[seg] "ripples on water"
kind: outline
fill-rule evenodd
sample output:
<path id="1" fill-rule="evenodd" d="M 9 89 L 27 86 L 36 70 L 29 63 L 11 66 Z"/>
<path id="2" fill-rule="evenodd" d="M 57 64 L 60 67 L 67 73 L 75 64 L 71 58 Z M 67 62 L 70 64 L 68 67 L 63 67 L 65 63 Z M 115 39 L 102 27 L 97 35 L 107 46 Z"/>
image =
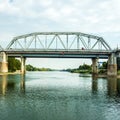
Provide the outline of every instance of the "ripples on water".
<path id="1" fill-rule="evenodd" d="M 27 72 L 26 76 L 16 75 L 0 76 L 0 120 L 56 120 L 120 120 L 120 81 L 115 78 L 104 79 L 102 78 L 97 78 L 90 76 L 85 76 L 77 74 L 73 74 L 66 72 Z"/>

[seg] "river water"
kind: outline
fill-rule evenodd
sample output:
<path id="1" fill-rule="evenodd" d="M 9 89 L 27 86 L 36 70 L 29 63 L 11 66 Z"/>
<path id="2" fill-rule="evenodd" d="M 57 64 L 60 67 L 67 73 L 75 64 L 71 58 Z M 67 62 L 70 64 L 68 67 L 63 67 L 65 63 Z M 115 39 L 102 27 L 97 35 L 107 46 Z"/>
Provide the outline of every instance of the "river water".
<path id="1" fill-rule="evenodd" d="M 120 120 L 120 80 L 115 78 L 98 78 L 89 75 L 75 74 L 67 72 L 51 71 L 53 72 L 27 72 L 25 76 L 20 75 L 16 75 L 0 76 L 0 120 Z"/>

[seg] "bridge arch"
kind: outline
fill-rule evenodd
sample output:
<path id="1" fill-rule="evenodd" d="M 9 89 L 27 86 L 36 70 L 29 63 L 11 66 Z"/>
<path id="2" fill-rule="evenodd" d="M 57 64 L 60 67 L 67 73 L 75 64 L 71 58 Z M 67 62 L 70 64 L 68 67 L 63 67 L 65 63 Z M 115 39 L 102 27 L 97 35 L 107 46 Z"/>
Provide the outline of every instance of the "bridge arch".
<path id="1" fill-rule="evenodd" d="M 56 50 L 63 50 L 65 51 L 74 50 L 78 51 L 82 49 L 83 50 L 106 50 L 111 51 L 111 48 L 105 40 L 101 37 L 93 35 L 83 33 L 79 32 L 34 32 L 36 33 L 32 33 L 19 36 L 13 38 L 9 44 L 8 45 L 6 49 L 7 50 L 12 50 L 10 49 L 17 50 L 43 50 L 47 51 L 52 50 L 58 51 Z"/>

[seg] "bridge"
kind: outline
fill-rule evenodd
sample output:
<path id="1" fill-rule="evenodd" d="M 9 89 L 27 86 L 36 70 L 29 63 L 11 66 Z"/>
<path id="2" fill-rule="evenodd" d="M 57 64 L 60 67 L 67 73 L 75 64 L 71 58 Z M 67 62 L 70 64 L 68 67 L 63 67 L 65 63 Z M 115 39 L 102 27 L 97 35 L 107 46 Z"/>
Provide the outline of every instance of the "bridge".
<path id="1" fill-rule="evenodd" d="M 0 71 L 2 72 L 6 72 L 8 71 L 7 62 L 7 57 L 20 57 L 21 59 L 21 72 L 24 73 L 25 73 L 25 62 L 26 58 L 88 58 L 92 59 L 93 67 L 93 73 L 97 73 L 97 63 L 98 59 L 108 59 L 109 61 L 109 66 L 108 73 L 112 75 L 116 74 L 116 60 L 115 53 L 108 44 L 102 37 L 97 36 L 83 33 L 79 32 L 34 32 L 36 33 L 32 33 L 19 36 L 13 38 L 6 48 L 3 48 L 0 46 L 1 57 L 0 58 L 1 63 L 0 67 L 1 69 Z"/>

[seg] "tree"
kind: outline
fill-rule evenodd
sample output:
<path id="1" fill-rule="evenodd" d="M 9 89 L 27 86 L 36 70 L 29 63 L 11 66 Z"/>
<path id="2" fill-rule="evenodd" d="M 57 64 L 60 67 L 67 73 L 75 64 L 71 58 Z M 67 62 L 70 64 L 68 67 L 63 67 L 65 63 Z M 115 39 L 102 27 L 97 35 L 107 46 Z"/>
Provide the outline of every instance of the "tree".
<path id="1" fill-rule="evenodd" d="M 15 57 L 11 57 L 9 58 L 8 56 L 8 70 L 11 72 L 15 72 L 16 70 L 20 70 L 21 66 L 21 62 L 17 59 L 13 58 Z"/>
<path id="2" fill-rule="evenodd" d="M 29 64 L 30 65 L 26 65 L 26 70 L 29 71 L 34 71 L 35 68 L 31 65 Z"/>
<path id="3" fill-rule="evenodd" d="M 79 70 L 91 70 L 91 66 L 86 64 L 81 65 L 79 66 Z"/>
<path id="4" fill-rule="evenodd" d="M 49 68 L 38 68 L 33 66 L 29 64 L 27 65 L 26 66 L 26 70 L 29 71 L 51 71 L 51 69 Z"/>
<path id="5" fill-rule="evenodd" d="M 108 62 L 107 64 L 107 62 L 103 62 L 102 65 L 102 69 L 107 69 Z"/>

